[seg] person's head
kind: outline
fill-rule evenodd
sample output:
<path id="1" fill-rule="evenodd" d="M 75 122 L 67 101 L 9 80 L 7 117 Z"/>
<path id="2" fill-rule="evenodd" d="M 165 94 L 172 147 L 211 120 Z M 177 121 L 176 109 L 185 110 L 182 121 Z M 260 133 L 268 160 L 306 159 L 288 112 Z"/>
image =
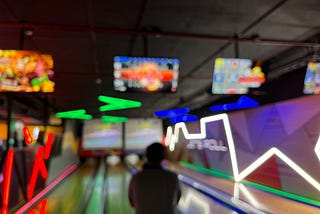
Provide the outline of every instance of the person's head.
<path id="1" fill-rule="evenodd" d="M 160 162 L 164 159 L 165 155 L 165 150 L 164 146 L 160 143 L 156 142 L 154 142 L 146 148 L 146 152 L 145 152 L 148 162 Z"/>

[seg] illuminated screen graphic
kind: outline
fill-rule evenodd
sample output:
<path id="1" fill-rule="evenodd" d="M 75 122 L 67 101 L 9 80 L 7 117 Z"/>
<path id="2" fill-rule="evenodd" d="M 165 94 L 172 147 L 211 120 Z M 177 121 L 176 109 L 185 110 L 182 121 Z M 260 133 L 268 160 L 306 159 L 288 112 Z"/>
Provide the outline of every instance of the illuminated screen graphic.
<path id="1" fill-rule="evenodd" d="M 53 61 L 52 56 L 45 54 L 41 54 L 37 52 L 32 51 L 20 50 L 0 50 L 0 91 L 19 92 L 53 92 L 55 83 L 52 81 L 54 73 L 52 69 L 53 67 Z"/>
<path id="2" fill-rule="evenodd" d="M 217 58 L 215 61 L 213 77 L 212 90 L 212 94 L 247 94 L 250 88 L 260 88 L 261 84 L 265 82 L 265 75 L 262 71 L 262 69 L 259 63 L 253 64 L 252 60 L 248 59 L 226 58 Z"/>
<path id="3" fill-rule="evenodd" d="M 147 146 L 156 141 L 161 143 L 163 135 L 162 122 L 160 119 L 130 119 L 126 122 L 125 131 L 125 149 L 128 150 L 144 150 Z"/>
<path id="4" fill-rule="evenodd" d="M 175 92 L 177 88 L 178 83 L 179 65 L 179 60 L 174 58 L 171 59 L 167 58 L 149 58 L 137 57 L 115 56 L 114 59 L 114 90 L 124 92 L 128 91 L 143 92 Z"/>
<path id="5" fill-rule="evenodd" d="M 109 123 L 105 124 L 99 119 L 94 119 L 92 120 L 86 121 L 84 122 L 83 131 L 83 144 L 82 146 L 84 150 L 89 149 L 89 150 L 96 149 L 122 148 L 122 124 L 120 123 Z"/>
<path id="6" fill-rule="evenodd" d="M 304 88 L 303 90 L 304 94 L 320 94 L 320 63 L 310 62 L 309 62 L 307 66 L 307 68 L 304 83 Z"/>

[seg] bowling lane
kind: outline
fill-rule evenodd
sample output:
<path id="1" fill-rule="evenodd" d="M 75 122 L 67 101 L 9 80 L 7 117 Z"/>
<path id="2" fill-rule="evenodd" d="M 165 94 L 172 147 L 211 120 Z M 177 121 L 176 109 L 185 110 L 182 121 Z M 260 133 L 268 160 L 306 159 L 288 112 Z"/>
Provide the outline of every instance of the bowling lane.
<path id="1" fill-rule="evenodd" d="M 244 212 L 234 207 L 228 205 L 222 201 L 215 198 L 209 195 L 199 191 L 192 187 L 192 185 L 186 184 L 183 181 L 181 184 L 182 194 L 178 206 L 179 214 L 209 214 L 213 213 L 226 214 L 244 214 Z M 137 163 L 133 163 L 129 161 L 126 164 L 130 171 L 134 172 L 137 168 L 141 168 L 142 162 Z M 123 187 L 125 192 L 124 199 L 128 204 L 127 193 L 128 185 L 131 175 L 127 172 L 125 172 L 127 177 L 126 182 Z M 110 213 L 116 213 L 115 211 Z"/>
<path id="2" fill-rule="evenodd" d="M 36 213 L 57 214 L 55 213 L 63 214 L 78 213 L 81 206 L 87 190 L 87 188 L 91 181 L 97 167 L 97 160 L 93 159 L 88 159 L 85 163 L 81 165 L 78 169 L 66 178 L 59 184 L 47 195 L 35 205 L 32 209 Z M 44 210 L 46 212 L 40 212 L 40 210 Z M 31 211 L 28 212 L 32 213 Z"/>
<path id="3" fill-rule="evenodd" d="M 244 212 L 235 209 L 227 206 L 221 202 L 215 199 L 210 197 L 205 194 L 200 192 L 189 186 L 187 185 L 183 184 L 181 185 L 182 191 L 182 195 L 178 205 L 179 212 L 182 214 L 209 214 L 213 213 L 226 214 L 235 214 L 239 213 L 244 214 Z"/>
<path id="4" fill-rule="evenodd" d="M 134 214 L 134 210 L 130 205 L 128 199 L 128 186 L 131 176 L 131 175 L 127 169 L 121 164 L 116 164 L 118 165 L 109 165 L 107 169 L 107 194 L 106 209 L 106 213 L 115 214 Z"/>

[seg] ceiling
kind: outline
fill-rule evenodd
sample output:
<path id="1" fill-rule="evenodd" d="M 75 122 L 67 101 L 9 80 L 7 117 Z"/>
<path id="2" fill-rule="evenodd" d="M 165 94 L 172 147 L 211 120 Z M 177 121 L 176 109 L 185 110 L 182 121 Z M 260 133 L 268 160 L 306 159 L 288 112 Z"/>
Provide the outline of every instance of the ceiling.
<path id="1" fill-rule="evenodd" d="M 203 1 L 177 0 L 96 1 L 92 0 L 62 1 L 24 0 L 1 0 L 0 5 L 0 49 L 17 49 L 34 50 L 53 55 L 54 69 L 55 92 L 47 94 L 34 94 L 2 93 L 2 108 L 0 115 L 5 119 L 8 106 L 13 106 L 13 113 L 34 116 L 46 115 L 51 112 L 68 111 L 78 109 L 84 109 L 96 118 L 102 115 L 112 115 L 129 117 L 153 117 L 154 111 L 159 110 L 186 107 L 190 107 L 195 114 L 203 112 L 206 106 L 238 98 L 237 96 L 217 95 L 211 94 L 210 89 L 212 82 L 214 59 L 218 57 L 230 58 L 237 57 L 263 61 L 267 76 L 266 93 L 256 98 L 265 103 L 276 101 L 275 97 L 283 99 L 300 95 L 301 80 L 303 82 L 303 68 L 311 57 L 315 57 L 319 50 L 320 0 L 271 0 L 267 1 L 245 0 L 207 0 Z M 116 55 L 180 58 L 180 69 L 178 88 L 175 93 L 141 93 L 117 92 L 113 90 L 113 59 Z M 141 108 L 112 111 L 102 113 L 97 109 L 103 104 L 97 99 L 99 95 L 142 101 Z M 287 91 L 280 88 L 286 84 Z M 290 81 L 286 75 L 290 75 Z"/>

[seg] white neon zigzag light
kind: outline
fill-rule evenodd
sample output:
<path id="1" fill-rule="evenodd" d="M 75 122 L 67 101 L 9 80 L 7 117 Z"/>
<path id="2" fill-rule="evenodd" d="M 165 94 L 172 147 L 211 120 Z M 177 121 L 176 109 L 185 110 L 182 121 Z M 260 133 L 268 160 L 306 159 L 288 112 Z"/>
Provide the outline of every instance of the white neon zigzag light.
<path id="1" fill-rule="evenodd" d="M 180 129 L 181 129 L 185 139 L 206 139 L 206 123 L 211 122 L 222 120 L 223 122 L 230 154 L 233 173 L 234 178 L 236 182 L 240 182 L 242 180 L 250 174 L 260 166 L 273 155 L 277 156 L 294 170 L 315 188 L 320 192 L 320 183 L 318 182 L 282 152 L 275 147 L 271 148 L 240 173 L 239 174 L 238 163 L 234 143 L 229 122 L 228 115 L 224 113 L 222 114 L 206 117 L 200 119 L 200 133 L 194 134 L 190 134 L 187 129 L 186 124 L 183 122 L 175 124 L 174 131 L 172 131 L 172 127 L 168 127 L 165 142 L 171 151 L 174 151 L 175 145 L 178 141 Z M 320 143 L 318 140 L 315 150 Z"/>
<path id="2" fill-rule="evenodd" d="M 320 135 L 317 142 L 317 143 L 314 149 L 315 152 L 320 162 Z"/>

